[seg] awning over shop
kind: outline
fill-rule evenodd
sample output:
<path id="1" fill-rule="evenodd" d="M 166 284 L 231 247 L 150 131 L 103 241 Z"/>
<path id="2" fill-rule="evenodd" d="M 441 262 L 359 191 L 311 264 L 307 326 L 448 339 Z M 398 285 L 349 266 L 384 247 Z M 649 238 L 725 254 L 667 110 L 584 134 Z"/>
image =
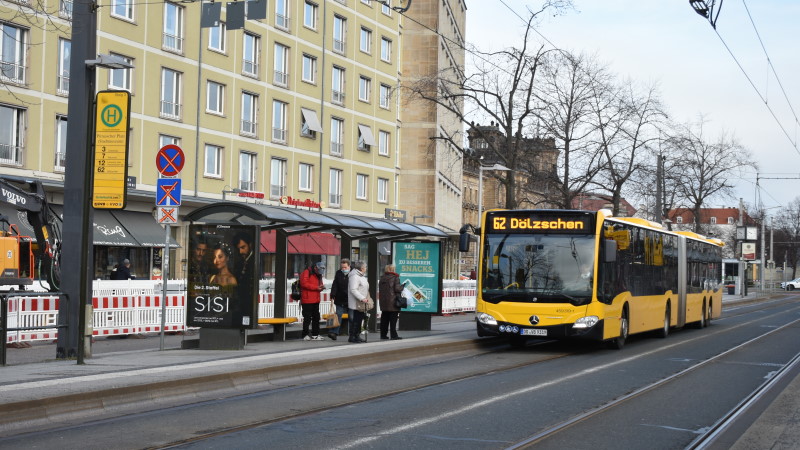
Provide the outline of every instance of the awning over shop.
<path id="1" fill-rule="evenodd" d="M 165 243 L 165 231 L 163 227 L 157 223 L 153 216 L 147 213 L 128 211 L 112 211 L 111 213 L 129 232 L 140 245 L 144 247 L 164 247 Z M 169 245 L 172 248 L 180 247 L 174 239 L 170 236 Z"/>
<path id="2" fill-rule="evenodd" d="M 338 239 L 332 235 L 327 233 L 314 232 L 306 234 L 288 236 L 288 253 L 293 254 L 326 255 L 340 255 L 340 244 Z M 263 230 L 261 233 L 261 252 L 266 253 L 275 253 L 275 240 L 276 236 L 274 230 Z"/>
<path id="3" fill-rule="evenodd" d="M 28 221 L 26 211 L 19 211 L 8 205 L 0 204 L 0 212 L 8 221 L 10 225 L 14 225 L 18 234 L 25 237 L 22 241 L 35 241 L 35 235 L 33 227 Z M 4 223 L 0 225 L 0 230 L 5 231 L 10 231 L 9 226 Z"/>
<path id="4" fill-rule="evenodd" d="M 129 232 L 109 211 L 103 210 L 94 210 L 93 215 L 93 245 L 105 246 L 140 247 L 140 244 Z M 63 205 L 51 205 L 51 208 L 63 219 Z"/>

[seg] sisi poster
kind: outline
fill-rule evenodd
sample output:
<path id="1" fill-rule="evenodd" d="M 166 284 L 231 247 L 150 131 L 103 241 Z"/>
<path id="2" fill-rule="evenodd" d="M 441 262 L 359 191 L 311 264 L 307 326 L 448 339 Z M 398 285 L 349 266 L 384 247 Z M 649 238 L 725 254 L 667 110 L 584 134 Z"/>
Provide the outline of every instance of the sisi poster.
<path id="1" fill-rule="evenodd" d="M 402 295 L 408 299 L 408 308 L 402 311 L 416 312 L 439 313 L 441 308 L 441 300 L 440 296 L 441 290 L 441 247 L 439 242 L 408 242 L 400 241 L 393 243 L 393 262 L 400 277 L 400 282 L 404 284 L 404 290 Z"/>
<path id="2" fill-rule="evenodd" d="M 253 328 L 257 326 L 257 309 L 258 279 L 254 274 L 259 273 L 257 267 L 259 243 L 258 236 L 259 228 L 254 226 L 204 225 L 189 225 L 190 241 L 189 246 L 190 262 L 188 266 L 187 295 L 187 326 L 211 328 Z"/>

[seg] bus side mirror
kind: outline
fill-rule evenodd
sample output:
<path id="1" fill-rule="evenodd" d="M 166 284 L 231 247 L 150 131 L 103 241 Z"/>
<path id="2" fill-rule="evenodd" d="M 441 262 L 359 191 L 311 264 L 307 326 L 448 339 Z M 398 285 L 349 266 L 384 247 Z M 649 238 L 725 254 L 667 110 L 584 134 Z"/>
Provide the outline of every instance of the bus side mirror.
<path id="1" fill-rule="evenodd" d="M 604 240 L 605 247 L 604 250 L 604 262 L 609 263 L 616 262 L 617 244 L 616 240 Z"/>
<path id="2" fill-rule="evenodd" d="M 469 252 L 470 248 L 470 244 L 471 238 L 470 233 L 465 230 L 462 230 L 460 235 L 459 244 L 459 252 Z"/>

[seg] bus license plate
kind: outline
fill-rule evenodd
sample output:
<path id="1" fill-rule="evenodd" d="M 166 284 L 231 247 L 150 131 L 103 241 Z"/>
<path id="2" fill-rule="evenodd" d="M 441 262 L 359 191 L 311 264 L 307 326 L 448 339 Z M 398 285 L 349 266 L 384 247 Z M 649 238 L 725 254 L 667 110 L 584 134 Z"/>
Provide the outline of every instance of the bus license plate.
<path id="1" fill-rule="evenodd" d="M 528 336 L 547 336 L 547 330 L 545 329 L 522 329 L 521 331 L 521 335 Z"/>

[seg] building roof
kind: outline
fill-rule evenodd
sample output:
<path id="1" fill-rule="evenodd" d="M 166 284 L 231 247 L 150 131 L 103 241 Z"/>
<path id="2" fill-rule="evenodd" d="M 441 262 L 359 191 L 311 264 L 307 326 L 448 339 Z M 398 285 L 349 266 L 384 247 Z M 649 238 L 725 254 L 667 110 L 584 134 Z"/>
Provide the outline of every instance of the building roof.
<path id="1" fill-rule="evenodd" d="M 702 208 L 700 211 L 700 218 L 699 222 L 702 224 L 712 224 L 712 218 L 716 219 L 715 224 L 719 225 L 730 224 L 738 224 L 739 216 L 739 208 L 733 207 L 726 207 L 722 208 Z M 677 222 L 676 218 L 680 217 L 682 223 L 694 223 L 694 212 L 686 208 L 674 208 L 668 212 L 668 218 L 674 222 Z M 750 225 L 756 223 L 744 210 L 744 223 Z"/>
<path id="2" fill-rule="evenodd" d="M 605 195 L 588 193 L 586 194 L 578 194 L 572 201 L 572 208 L 582 210 L 598 211 L 602 209 L 613 209 L 612 202 L 612 197 Z M 620 216 L 629 217 L 633 217 L 637 211 L 626 199 L 621 198 L 620 203 Z"/>

